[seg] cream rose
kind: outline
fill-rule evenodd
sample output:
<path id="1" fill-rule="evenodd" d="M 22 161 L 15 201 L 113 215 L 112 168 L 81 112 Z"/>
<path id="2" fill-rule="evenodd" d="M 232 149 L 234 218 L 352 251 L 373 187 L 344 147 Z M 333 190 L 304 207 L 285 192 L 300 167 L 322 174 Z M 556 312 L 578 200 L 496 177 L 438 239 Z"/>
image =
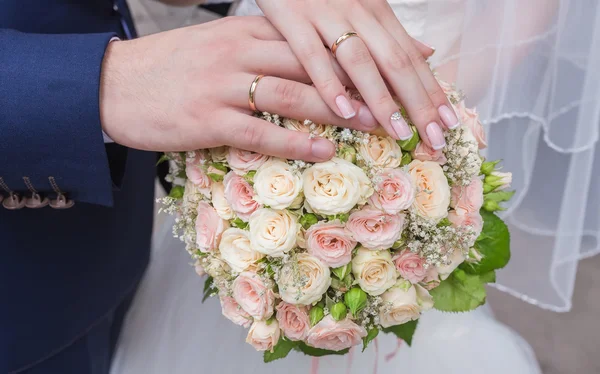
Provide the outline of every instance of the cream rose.
<path id="1" fill-rule="evenodd" d="M 211 196 L 212 204 L 216 211 L 219 216 L 220 217 L 225 220 L 229 220 L 234 219 L 235 215 L 225 197 L 225 188 L 223 183 L 219 182 L 213 182 L 211 188 Z"/>
<path id="2" fill-rule="evenodd" d="M 396 283 L 397 273 L 389 251 L 373 251 L 360 247 L 352 261 L 352 272 L 360 287 L 367 293 L 374 296 L 380 295 Z"/>
<path id="3" fill-rule="evenodd" d="M 231 147 L 228 149 L 227 160 L 228 164 L 231 169 L 235 172 L 240 175 L 244 175 L 250 171 L 256 170 L 270 158 L 269 156 L 254 152 L 239 149 Z"/>
<path id="4" fill-rule="evenodd" d="M 188 181 L 191 181 L 197 188 L 200 193 L 209 198 L 210 198 L 211 186 L 212 180 L 207 174 L 205 170 L 208 166 L 206 162 L 207 158 L 204 151 L 192 152 L 193 156 L 192 158 L 190 153 L 186 159 L 186 168 L 185 170 Z"/>
<path id="5" fill-rule="evenodd" d="M 415 192 L 412 179 L 408 173 L 400 169 L 385 169 L 374 178 L 375 183 L 375 193 L 370 197 L 369 202 L 371 205 L 389 214 L 396 214 L 403 210 L 408 209 L 413 203 Z"/>
<path id="6" fill-rule="evenodd" d="M 378 250 L 391 248 L 396 241 L 400 238 L 404 227 L 404 214 L 387 214 L 371 206 L 366 206 L 359 210 L 353 212 L 349 217 L 346 227 L 352 234 L 353 238 L 357 241 L 361 243 L 363 247 L 373 250 Z"/>
<path id="7" fill-rule="evenodd" d="M 229 150 L 227 146 L 219 146 L 221 147 L 217 147 L 208 149 L 208 150 L 213 161 L 213 162 L 220 163 L 224 163 L 227 161 L 227 157 Z"/>
<path id="8" fill-rule="evenodd" d="M 186 210 L 196 209 L 199 202 L 206 198 L 205 194 L 201 192 L 197 185 L 196 185 L 189 180 L 187 180 L 184 187 L 183 202 L 183 209 Z"/>
<path id="9" fill-rule="evenodd" d="M 338 158 L 334 158 L 326 162 L 316 164 L 305 170 L 303 174 L 303 188 L 306 201 L 312 210 L 316 213 L 326 215 L 334 215 L 348 212 L 358 204 L 364 204 L 373 192 L 369 179 L 363 170 L 357 166 L 345 160 Z"/>
<path id="10" fill-rule="evenodd" d="M 367 331 L 362 327 L 347 318 L 336 322 L 331 315 L 327 315 L 309 331 L 307 340 L 307 344 L 316 348 L 334 351 L 338 351 L 355 346 L 361 343 L 363 338 L 367 336 Z"/>
<path id="11" fill-rule="evenodd" d="M 292 169 L 289 163 L 274 159 L 276 160 L 269 160 L 259 167 L 254 177 L 254 189 L 257 195 L 255 198 L 261 204 L 266 205 L 274 209 L 285 209 L 291 206 L 298 197 L 302 189 L 302 183 L 300 174 Z"/>
<path id="12" fill-rule="evenodd" d="M 442 150 L 435 150 L 424 143 L 419 141 L 416 148 L 412 152 L 412 157 L 417 160 L 424 161 L 432 161 L 436 162 L 441 165 L 446 164 L 447 160 Z"/>
<path id="13" fill-rule="evenodd" d="M 480 121 L 478 113 L 475 109 L 470 109 L 465 106 L 462 100 L 456 107 L 457 112 L 459 116 L 461 123 L 467 126 L 470 130 L 477 142 L 479 149 L 484 149 L 487 147 L 487 143 L 485 131 L 481 122 Z"/>
<path id="14" fill-rule="evenodd" d="M 478 177 L 472 180 L 468 186 L 453 186 L 451 190 L 451 197 L 450 206 L 456 210 L 456 214 L 460 215 L 473 213 L 479 211 L 483 204 L 483 182 Z"/>
<path id="15" fill-rule="evenodd" d="M 228 228 L 222 235 L 219 247 L 222 259 L 236 272 L 241 272 L 247 269 L 265 256 L 264 255 L 252 249 L 248 231 L 236 228 Z"/>
<path id="16" fill-rule="evenodd" d="M 198 203 L 197 212 L 197 216 L 195 224 L 196 234 L 196 243 L 201 252 L 211 252 L 218 248 L 222 233 L 230 226 L 228 222 L 220 218 L 214 208 L 206 202 L 202 201 Z"/>
<path id="17" fill-rule="evenodd" d="M 319 137 L 326 137 L 328 128 L 326 125 L 313 123 L 307 125 L 303 123 L 305 122 L 287 118 L 283 120 L 283 126 L 287 129 L 307 133 L 311 133 Z"/>
<path id="18" fill-rule="evenodd" d="M 426 277 L 427 271 L 424 266 L 425 260 L 417 254 L 412 252 L 409 250 L 404 250 L 396 255 L 392 258 L 397 270 L 402 278 L 405 279 L 414 284 L 422 281 Z"/>
<path id="19" fill-rule="evenodd" d="M 322 222 L 312 225 L 306 232 L 306 245 L 308 252 L 322 261 L 330 267 L 335 268 L 345 265 L 351 261 L 352 251 L 357 243 L 352 237 L 352 235 L 338 219 L 330 222 Z"/>
<path id="20" fill-rule="evenodd" d="M 283 330 L 285 336 L 291 340 L 298 341 L 304 341 L 306 338 L 310 329 L 310 323 L 307 308 L 294 305 L 284 302 L 280 302 L 276 308 L 276 317 L 279 323 L 280 328 Z"/>
<path id="21" fill-rule="evenodd" d="M 216 279 L 229 278 L 231 274 L 230 275 L 231 269 L 224 261 L 217 257 L 209 256 L 207 260 L 204 263 L 204 271 L 212 277 Z"/>
<path id="22" fill-rule="evenodd" d="M 299 253 L 296 258 L 296 264 L 293 259 L 281 268 L 277 282 L 282 300 L 288 303 L 296 305 L 309 305 L 321 299 L 322 295 L 326 292 L 331 283 L 330 270 L 324 263 L 317 258 L 307 253 Z"/>
<path id="23" fill-rule="evenodd" d="M 232 289 L 233 297 L 243 310 L 247 312 L 252 317 L 259 320 L 264 320 L 270 318 L 273 313 L 275 298 L 275 294 L 271 288 L 260 276 L 255 273 L 249 272 L 243 272 L 232 282 Z"/>
<path id="24" fill-rule="evenodd" d="M 234 298 L 226 296 L 220 296 L 220 301 L 222 309 L 222 314 L 228 319 L 237 325 L 243 326 L 244 328 L 248 328 L 252 324 L 253 320 L 251 316 L 241 308 Z"/>
<path id="25" fill-rule="evenodd" d="M 255 321 L 250 328 L 246 340 L 246 342 L 250 344 L 258 351 L 263 351 L 272 350 L 279 340 L 280 336 L 280 329 L 277 321 L 272 321 L 268 324 L 264 321 Z"/>
<path id="26" fill-rule="evenodd" d="M 268 256 L 277 257 L 281 257 L 287 252 L 296 246 L 296 241 L 300 225 L 298 224 L 297 217 L 286 210 L 277 210 L 265 208 L 256 211 L 249 219 L 250 233 L 250 240 L 253 249 Z"/>
<path id="27" fill-rule="evenodd" d="M 411 285 L 405 281 L 401 280 L 381 296 L 384 302 L 381 309 L 379 317 L 381 326 L 385 328 L 406 323 L 419 318 L 422 311 L 430 310 L 433 306 L 433 298 L 429 295 L 428 291 L 419 285 Z"/>
<path id="28" fill-rule="evenodd" d="M 359 154 L 366 165 L 388 168 L 392 168 L 399 167 L 401 162 L 402 154 L 400 147 L 392 137 L 384 136 L 370 135 L 365 143 L 361 143 L 358 148 Z"/>
<path id="29" fill-rule="evenodd" d="M 442 281 L 448 278 L 448 277 L 458 266 L 464 262 L 465 258 L 464 254 L 459 250 L 455 250 L 448 255 L 448 263 L 443 265 L 437 266 L 436 269 L 439 277 Z"/>
<path id="30" fill-rule="evenodd" d="M 225 192 L 225 199 L 233 211 L 237 214 L 239 218 L 246 222 L 247 222 L 252 214 L 262 206 L 254 200 L 254 190 L 250 184 L 245 179 L 233 172 L 229 172 L 224 178 L 223 182 L 225 187 L 224 194 Z"/>
<path id="31" fill-rule="evenodd" d="M 448 182 L 440 165 L 431 161 L 425 161 L 413 160 L 409 165 L 409 173 L 415 180 L 417 192 L 413 206 L 417 213 L 423 217 L 438 221 L 447 216 L 448 209 L 450 202 L 450 188 Z"/>

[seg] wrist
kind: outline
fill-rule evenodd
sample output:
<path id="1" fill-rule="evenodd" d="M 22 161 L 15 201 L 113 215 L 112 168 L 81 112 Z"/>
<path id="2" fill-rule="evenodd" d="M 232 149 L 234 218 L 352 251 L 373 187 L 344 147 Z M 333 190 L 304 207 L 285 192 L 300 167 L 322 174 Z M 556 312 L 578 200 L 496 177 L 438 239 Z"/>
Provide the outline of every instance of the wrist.
<path id="1" fill-rule="evenodd" d="M 122 46 L 123 42 L 115 38 L 108 45 L 105 51 L 100 74 L 99 101 L 100 119 L 102 130 L 104 135 L 112 140 L 116 141 L 118 131 L 117 124 L 114 120 L 114 113 L 116 104 L 119 100 L 116 100 L 117 91 L 116 87 L 119 81 L 118 76 L 120 75 L 119 70 L 119 59 L 120 53 L 119 51 Z"/>

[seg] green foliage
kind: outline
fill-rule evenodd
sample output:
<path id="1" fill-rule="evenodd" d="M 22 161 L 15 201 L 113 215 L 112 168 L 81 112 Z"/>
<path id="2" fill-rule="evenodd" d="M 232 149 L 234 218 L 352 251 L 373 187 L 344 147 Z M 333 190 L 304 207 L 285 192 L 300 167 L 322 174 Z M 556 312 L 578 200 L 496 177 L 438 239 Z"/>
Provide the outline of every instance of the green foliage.
<path id="1" fill-rule="evenodd" d="M 350 349 L 346 349 L 339 351 L 333 351 L 327 350 L 311 347 L 302 342 L 297 342 L 296 349 L 297 349 L 307 355 L 315 357 L 320 357 L 330 355 L 344 355 L 348 353 Z"/>
<path id="2" fill-rule="evenodd" d="M 156 164 L 156 166 L 157 166 L 166 161 L 170 160 L 170 157 L 165 154 L 163 154 L 159 159 Z"/>
<path id="3" fill-rule="evenodd" d="M 184 187 L 182 186 L 173 186 L 168 196 L 176 199 L 180 199 L 183 198 L 184 192 Z"/>
<path id="4" fill-rule="evenodd" d="M 386 333 L 391 333 L 395 334 L 398 338 L 403 340 L 405 342 L 410 346 L 412 343 L 412 339 L 417 327 L 418 320 L 413 320 L 415 321 L 410 321 L 403 324 L 389 327 L 381 330 Z"/>
<path id="5" fill-rule="evenodd" d="M 339 303 L 336 303 L 332 306 L 330 311 L 331 315 L 334 320 L 339 321 L 345 318 L 347 314 L 347 308 L 345 304 L 341 302 L 337 302 Z"/>
<path id="6" fill-rule="evenodd" d="M 208 176 L 215 182 L 219 182 L 223 181 L 224 177 L 224 175 L 220 174 L 212 173 L 208 173 Z"/>
<path id="7" fill-rule="evenodd" d="M 219 291 L 218 290 L 214 285 L 213 282 L 214 282 L 213 278 L 209 276 L 206 280 L 204 285 L 202 302 L 203 302 L 213 294 Z"/>
<path id="8" fill-rule="evenodd" d="M 282 335 L 277 344 L 273 348 L 272 352 L 270 351 L 265 351 L 263 357 L 265 363 L 268 363 L 278 359 L 285 358 L 289 353 L 295 346 L 295 342 L 285 339 Z"/>
<path id="9" fill-rule="evenodd" d="M 467 273 L 461 269 L 456 269 L 447 279 L 441 282 L 439 286 L 430 291 L 430 293 L 434 300 L 434 307 L 439 310 L 449 312 L 466 312 L 477 308 L 485 302 L 486 296 L 485 283 L 494 279 L 494 275 L 487 273 L 479 275 Z"/>
<path id="10" fill-rule="evenodd" d="M 332 271 L 337 278 L 341 280 L 343 280 L 346 276 L 347 275 L 351 273 L 351 262 L 343 266 L 335 268 L 332 269 Z"/>
<path id="11" fill-rule="evenodd" d="M 299 221 L 303 228 L 307 229 L 314 224 L 318 223 L 318 218 L 315 214 L 311 213 L 307 213 L 302 216 L 301 216 Z"/>
<path id="12" fill-rule="evenodd" d="M 344 296 L 344 300 L 345 304 L 349 309 L 353 316 L 356 316 L 361 310 L 365 308 L 367 301 L 367 294 L 359 287 L 354 287 L 348 291 Z"/>
<path id="13" fill-rule="evenodd" d="M 364 338 L 363 339 L 363 347 L 362 352 L 364 352 L 370 342 L 376 338 L 379 333 L 379 329 L 375 328 L 374 328 L 370 330 L 369 330 L 366 337 Z"/>
<path id="14" fill-rule="evenodd" d="M 319 306 L 315 306 L 310 309 L 309 314 L 309 318 L 311 326 L 312 327 L 314 326 L 324 318 L 324 311 L 323 307 Z"/>
<path id="15" fill-rule="evenodd" d="M 247 228 L 249 224 L 246 222 L 245 222 L 238 217 L 232 221 L 231 222 L 232 226 L 233 226 L 240 229 L 245 229 Z"/>
<path id="16" fill-rule="evenodd" d="M 465 262 L 459 267 L 466 272 L 471 274 L 480 275 L 502 268 L 507 265 L 510 259 L 510 234 L 507 226 L 500 218 L 493 213 L 482 210 L 481 214 L 484 222 L 483 229 L 475 244 L 474 249 L 482 256 L 481 260 L 475 263 Z"/>

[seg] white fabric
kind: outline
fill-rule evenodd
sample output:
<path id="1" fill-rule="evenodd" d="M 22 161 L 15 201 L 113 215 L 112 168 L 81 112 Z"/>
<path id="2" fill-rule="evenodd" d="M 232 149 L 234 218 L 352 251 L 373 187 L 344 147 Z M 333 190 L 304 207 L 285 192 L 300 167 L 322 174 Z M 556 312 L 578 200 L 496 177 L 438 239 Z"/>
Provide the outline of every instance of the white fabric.
<path id="1" fill-rule="evenodd" d="M 433 311 L 424 315 L 419 323 L 412 347 L 402 345 L 392 359 L 386 361 L 386 356 L 396 350 L 397 341 L 394 337 L 383 334 L 378 339 L 378 353 L 373 343 L 363 354 L 359 348 L 349 356 L 318 359 L 318 370 L 314 371 L 314 360 L 293 351 L 286 359 L 264 365 L 262 355 L 245 342 L 247 330 L 235 325 L 222 316 L 218 299 L 210 298 L 202 305 L 201 296 L 204 279 L 196 275 L 189 263 L 189 257 L 178 239 L 171 237 L 173 218 L 169 217 L 156 233 L 151 263 L 127 317 L 113 362 L 111 374 L 189 374 L 194 373 L 245 374 L 364 374 L 368 373 L 385 374 L 401 373 L 420 374 L 442 373 L 447 374 L 504 374 L 508 373 L 529 374 L 542 374 L 529 347 L 521 338 L 506 327 L 496 322 L 486 308 L 463 314 L 444 314 Z"/>

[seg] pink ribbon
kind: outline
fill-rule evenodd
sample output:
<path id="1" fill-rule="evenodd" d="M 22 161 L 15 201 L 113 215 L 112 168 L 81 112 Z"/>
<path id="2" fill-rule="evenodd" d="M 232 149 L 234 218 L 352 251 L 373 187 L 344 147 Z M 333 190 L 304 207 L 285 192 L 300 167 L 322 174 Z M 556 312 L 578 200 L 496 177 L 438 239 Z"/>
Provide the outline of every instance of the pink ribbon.
<path id="1" fill-rule="evenodd" d="M 390 353 L 385 356 L 386 363 L 387 362 L 388 362 L 394 358 L 398 353 L 399 352 L 402 345 L 403 341 L 402 339 L 397 339 L 397 345 L 395 349 Z"/>

